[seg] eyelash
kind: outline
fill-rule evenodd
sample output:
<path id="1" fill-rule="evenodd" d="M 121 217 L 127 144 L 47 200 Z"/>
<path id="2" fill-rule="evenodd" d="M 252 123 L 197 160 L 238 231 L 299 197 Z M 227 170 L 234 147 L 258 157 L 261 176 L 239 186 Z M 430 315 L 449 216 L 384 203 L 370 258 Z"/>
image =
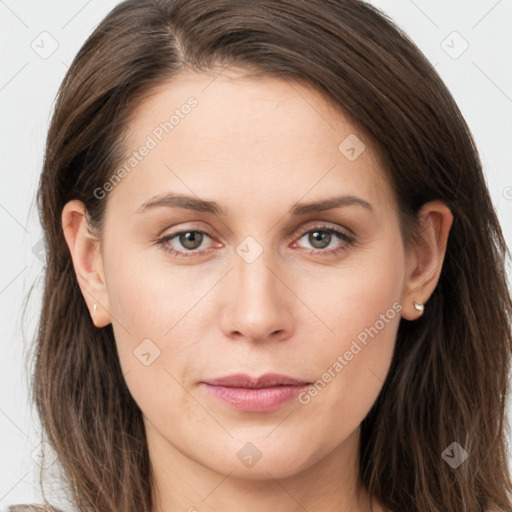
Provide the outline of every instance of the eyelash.
<path id="1" fill-rule="evenodd" d="M 310 227 L 301 230 L 298 236 L 298 241 L 306 234 L 317 231 L 333 234 L 346 243 L 334 249 L 325 250 L 323 249 L 313 249 L 309 251 L 310 254 L 317 253 L 327 256 L 332 256 L 337 255 L 343 252 L 355 243 L 355 237 L 347 232 L 328 226 L 324 224 Z M 205 229 L 186 229 L 166 236 L 158 240 L 157 243 L 165 251 L 173 256 L 182 257 L 190 257 L 204 254 L 209 250 L 199 250 L 181 251 L 168 247 L 165 243 L 182 234 L 192 232 L 205 234 L 212 238 L 215 236 L 212 233 Z"/>

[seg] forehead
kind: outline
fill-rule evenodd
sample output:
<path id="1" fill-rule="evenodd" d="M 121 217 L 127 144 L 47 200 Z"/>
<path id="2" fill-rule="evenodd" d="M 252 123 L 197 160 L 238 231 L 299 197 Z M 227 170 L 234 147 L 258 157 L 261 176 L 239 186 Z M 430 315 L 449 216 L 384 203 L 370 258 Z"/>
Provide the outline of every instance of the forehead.
<path id="1" fill-rule="evenodd" d="M 297 150 L 299 141 L 308 141 L 301 154 L 316 148 L 325 151 L 333 148 L 337 150 L 338 140 L 341 135 L 355 134 L 356 128 L 349 123 L 340 109 L 336 109 L 333 103 L 310 86 L 288 80 L 265 77 L 246 77 L 241 70 L 229 69 L 218 71 L 183 73 L 153 89 L 139 104 L 135 110 L 129 132 L 133 140 L 140 140 L 156 127 L 155 122 L 165 125 L 175 114 L 171 124 L 172 137 L 165 137 L 169 132 L 164 130 L 164 138 L 179 141 L 181 134 L 188 138 L 194 129 L 201 128 L 201 132 L 194 132 L 195 138 L 186 140 L 190 147 L 195 142 L 202 146 L 213 139 L 217 143 L 223 141 L 226 145 L 233 141 L 230 152 L 237 148 L 245 152 L 258 143 L 281 147 L 280 153 L 286 154 L 287 148 L 286 143 L 292 143 L 290 149 Z M 196 104 L 192 109 L 186 106 L 192 101 Z M 241 147 L 237 142 L 246 141 Z"/>
<path id="2" fill-rule="evenodd" d="M 145 145 L 150 148 L 111 195 L 121 195 L 123 189 L 139 200 L 169 190 L 192 193 L 205 198 L 214 194 L 219 202 L 229 202 L 234 193 L 245 195 L 246 200 L 265 197 L 292 204 L 306 195 L 311 199 L 334 192 L 333 187 L 347 193 L 359 192 L 372 200 L 391 203 L 389 189 L 372 148 L 364 134 L 351 124 L 340 109 L 313 88 L 292 81 L 266 77 L 245 77 L 242 71 L 228 70 L 181 74 L 155 88 L 140 101 L 133 113 L 127 137 L 129 151 L 124 162 Z"/>

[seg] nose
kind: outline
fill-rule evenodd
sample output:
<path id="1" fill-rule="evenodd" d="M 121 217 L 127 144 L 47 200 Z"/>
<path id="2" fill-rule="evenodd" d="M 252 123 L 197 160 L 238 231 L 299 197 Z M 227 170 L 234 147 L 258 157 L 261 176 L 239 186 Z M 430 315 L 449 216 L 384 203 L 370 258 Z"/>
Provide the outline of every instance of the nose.
<path id="1" fill-rule="evenodd" d="M 225 292 L 221 315 L 221 328 L 226 337 L 236 340 L 246 339 L 252 342 L 262 342 L 266 340 L 284 340 L 293 336 L 294 318 L 292 313 L 294 305 L 294 294 L 288 287 L 286 272 L 264 251 L 256 261 L 248 263 L 234 254 L 234 269 L 229 273 L 229 277 L 224 284 Z"/>

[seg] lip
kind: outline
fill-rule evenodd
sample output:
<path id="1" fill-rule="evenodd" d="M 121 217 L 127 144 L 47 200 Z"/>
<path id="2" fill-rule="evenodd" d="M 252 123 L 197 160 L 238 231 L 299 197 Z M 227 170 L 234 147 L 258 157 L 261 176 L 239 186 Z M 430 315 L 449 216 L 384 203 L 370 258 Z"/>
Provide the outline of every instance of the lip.
<path id="1" fill-rule="evenodd" d="M 265 388 L 286 385 L 301 385 L 310 384 L 310 382 L 298 379 L 285 375 L 273 373 L 268 373 L 257 377 L 252 377 L 246 374 L 236 374 L 203 381 L 204 383 L 215 386 L 233 387 L 240 388 Z"/>
<path id="2" fill-rule="evenodd" d="M 269 373 L 255 378 L 245 374 L 237 374 L 204 381 L 200 383 L 212 396 L 237 409 L 248 412 L 263 412 L 277 409 L 292 400 L 312 383 L 281 374 Z"/>

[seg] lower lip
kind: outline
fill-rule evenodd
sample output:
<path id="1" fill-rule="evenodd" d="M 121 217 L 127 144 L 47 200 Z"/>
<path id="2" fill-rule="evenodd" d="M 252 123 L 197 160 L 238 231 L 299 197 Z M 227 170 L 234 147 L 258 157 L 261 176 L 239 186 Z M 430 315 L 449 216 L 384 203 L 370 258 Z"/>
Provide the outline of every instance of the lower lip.
<path id="1" fill-rule="evenodd" d="M 248 412 L 263 412 L 277 409 L 295 398 L 309 386 L 307 385 L 286 385 L 263 388 L 239 388 L 213 385 L 202 383 L 212 395 L 236 409 Z"/>

